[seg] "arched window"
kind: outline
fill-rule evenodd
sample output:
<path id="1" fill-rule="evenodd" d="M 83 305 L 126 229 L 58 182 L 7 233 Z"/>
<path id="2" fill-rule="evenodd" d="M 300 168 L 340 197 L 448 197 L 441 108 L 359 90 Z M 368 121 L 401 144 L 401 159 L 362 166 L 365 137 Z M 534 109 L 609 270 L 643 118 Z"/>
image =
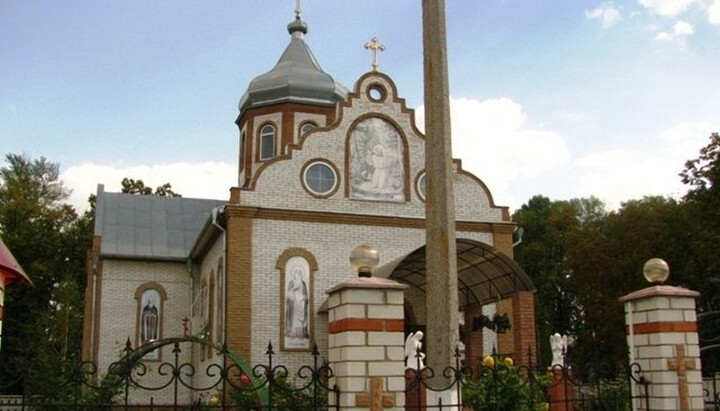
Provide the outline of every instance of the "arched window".
<path id="1" fill-rule="evenodd" d="M 239 148 L 239 169 L 243 171 L 244 165 L 245 141 L 245 137 L 246 135 L 244 130 L 243 130 L 240 137 Z"/>
<path id="2" fill-rule="evenodd" d="M 216 342 L 220 343 L 224 342 L 224 312 L 225 308 L 224 281 L 225 283 L 224 274 L 224 269 L 222 259 L 218 265 L 216 288 L 217 289 L 216 296 L 217 305 L 216 314 L 216 325 L 215 330 Z"/>
<path id="3" fill-rule="evenodd" d="M 272 158 L 276 155 L 276 131 L 274 126 L 268 124 L 261 128 L 260 137 L 260 160 L 264 160 Z"/>
<path id="4" fill-rule="evenodd" d="M 305 122 L 300 125 L 300 136 L 302 136 L 316 128 L 317 126 L 314 122 L 308 121 Z"/>
<path id="5" fill-rule="evenodd" d="M 153 282 L 141 285 L 135 292 L 135 298 L 138 302 L 137 308 L 136 337 L 136 346 L 141 346 L 153 342 L 162 338 L 163 334 L 163 319 L 164 303 L 167 298 L 167 294 L 161 285 Z M 160 354 L 159 349 L 147 354 L 143 359 L 153 361 L 160 360 Z"/>
<path id="6" fill-rule="evenodd" d="M 215 282 L 214 273 L 215 272 L 211 271 L 210 276 L 210 283 L 208 289 L 209 296 L 208 301 L 208 313 L 207 324 L 206 339 L 210 342 L 214 341 L 214 337 L 215 329 L 214 331 L 215 309 Z M 207 358 L 212 358 L 213 354 L 213 347 L 209 346 L 207 348 Z"/>

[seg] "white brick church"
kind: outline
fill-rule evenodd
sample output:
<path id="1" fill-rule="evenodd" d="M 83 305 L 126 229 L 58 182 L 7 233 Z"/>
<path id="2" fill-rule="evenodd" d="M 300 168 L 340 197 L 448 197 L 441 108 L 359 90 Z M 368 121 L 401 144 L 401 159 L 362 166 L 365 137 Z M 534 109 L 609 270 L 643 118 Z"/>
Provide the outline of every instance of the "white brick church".
<path id="1" fill-rule="evenodd" d="M 305 363 L 313 343 L 326 357 L 328 342 L 328 316 L 325 308 L 326 290 L 354 275 L 348 261 L 351 249 L 366 242 L 379 250 L 380 265 L 373 274 L 411 285 L 405 299 L 405 330 L 423 329 L 425 318 L 424 289 L 425 202 L 424 135 L 416 128 L 414 110 L 407 108 L 398 87 L 388 75 L 374 70 L 361 76 L 350 91 L 324 72 L 305 41 L 308 25 L 298 17 L 288 25 L 289 43 L 273 68 L 251 81 L 239 103 L 238 181 L 225 199 L 213 200 L 143 196 L 106 192 L 98 187 L 94 245 L 88 260 L 83 359 L 95 361 L 102 371 L 119 358 L 128 338 L 134 347 L 166 337 L 201 336 L 219 344 L 223 342 L 250 362 L 262 361 L 269 340 L 274 344 L 278 362 L 293 368 Z M 499 353 L 521 357 L 535 338 L 532 283 L 513 260 L 512 237 L 515 226 L 506 207 L 497 206 L 481 178 L 463 170 L 460 160 L 454 161 L 460 306 L 465 320 L 462 335 L 469 359 L 475 359 L 496 347 Z M 469 327 L 473 317 L 507 312 L 513 331 L 500 335 Z M 220 358 L 212 349 L 182 354 L 200 368 Z M 172 346 L 148 354 L 144 360 L 150 364 L 170 358 Z"/>

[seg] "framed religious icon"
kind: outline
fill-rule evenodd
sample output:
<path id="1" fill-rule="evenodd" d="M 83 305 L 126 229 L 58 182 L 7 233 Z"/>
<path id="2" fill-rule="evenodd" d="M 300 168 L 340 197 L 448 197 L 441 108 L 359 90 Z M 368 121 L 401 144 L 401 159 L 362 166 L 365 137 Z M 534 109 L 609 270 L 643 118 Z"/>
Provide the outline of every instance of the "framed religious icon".
<path id="1" fill-rule="evenodd" d="M 287 260 L 282 271 L 282 280 L 281 337 L 283 350 L 309 350 L 311 346 L 312 326 L 313 325 L 311 307 L 313 306 L 310 270 L 310 265 L 304 257 L 294 256 Z"/>
<path id="2" fill-rule="evenodd" d="M 385 119 L 376 117 L 370 117 L 358 122 L 351 131 L 349 143 L 349 197 L 353 199 L 366 200 L 401 202 L 405 201 L 405 181 L 404 160 L 405 152 L 402 138 L 395 126 Z"/>
<path id="3" fill-rule="evenodd" d="M 138 345 L 142 346 L 155 341 L 161 338 L 162 301 L 160 293 L 152 287 L 143 291 L 139 301 L 138 324 Z M 144 360 L 149 360 L 154 361 L 159 360 L 159 350 L 154 350 L 143 357 Z"/>

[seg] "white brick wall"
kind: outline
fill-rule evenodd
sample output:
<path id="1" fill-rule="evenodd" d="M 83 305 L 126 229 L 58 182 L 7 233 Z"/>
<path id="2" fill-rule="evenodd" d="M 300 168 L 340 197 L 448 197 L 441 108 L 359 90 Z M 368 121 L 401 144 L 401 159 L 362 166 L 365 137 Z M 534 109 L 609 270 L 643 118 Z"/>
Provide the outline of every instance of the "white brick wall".
<path id="1" fill-rule="evenodd" d="M 288 248 L 301 247 L 311 252 L 317 259 L 319 269 L 314 274 L 314 313 L 318 310 L 327 297 L 324 291 L 355 275 L 349 263 L 350 252 L 355 246 L 366 243 L 380 250 L 380 266 L 424 245 L 425 241 L 424 230 L 420 229 L 347 225 L 270 220 L 255 220 L 253 228 L 253 267 L 252 362 L 264 361 L 267 342 L 272 341 L 275 347 L 279 362 L 296 368 L 307 363 L 310 357 L 308 353 L 286 352 L 279 350 L 280 344 L 280 272 L 276 267 L 278 257 Z M 327 315 L 316 317 L 315 326 L 315 337 L 322 356 L 327 355 Z M 425 320 L 424 298 L 419 291 L 409 290 L 408 296 L 413 298 L 413 307 L 418 320 Z M 487 233 L 476 233 L 458 232 L 458 237 L 465 238 L 492 244 L 492 235 Z"/>
<path id="2" fill-rule="evenodd" d="M 376 103 L 369 100 L 363 91 L 360 98 L 353 101 L 353 107 L 345 108 L 338 126 L 328 132 L 315 132 L 305 142 L 301 150 L 292 152 L 292 158 L 274 164 L 263 171 L 253 191 L 246 191 L 241 194 L 241 205 L 271 208 L 321 211 L 360 214 L 398 216 L 424 218 L 425 203 L 419 198 L 415 189 L 415 177 L 424 170 L 424 138 L 412 125 L 412 113 L 403 112 L 401 104 L 392 102 L 394 96 L 389 95 L 385 103 Z M 355 119 L 372 111 L 380 113 L 393 119 L 400 127 L 408 142 L 408 150 L 410 170 L 407 170 L 411 196 L 410 203 L 372 202 L 345 198 L 345 147 L 350 127 Z M 455 174 L 456 208 L 456 219 L 463 221 L 502 222 L 502 214 L 500 209 L 489 207 L 489 199 L 486 193 L 478 183 L 468 176 Z M 304 164 L 309 160 L 318 157 L 327 158 L 340 170 L 340 188 L 332 197 L 325 199 L 314 198 L 305 191 L 300 182 L 300 173 Z M 385 84 L 390 94 L 391 88 L 382 77 L 373 77 L 365 80 L 361 86 L 363 90 L 369 82 L 379 82 Z M 265 120 L 259 117 L 255 120 L 258 125 Z"/>
<path id="3" fill-rule="evenodd" d="M 143 284 L 153 281 L 161 284 L 167 294 L 167 299 L 164 303 L 162 318 L 162 337 L 177 337 L 183 334 L 182 318 L 190 315 L 190 277 L 184 263 L 160 262 L 149 262 L 105 259 L 103 263 L 102 293 L 98 360 L 99 372 L 105 375 L 111 363 L 120 359 L 127 338 L 135 345 L 138 310 L 138 302 L 134 297 L 136 290 Z M 153 395 L 155 403 L 166 403 L 172 400 L 172 389 L 153 392 L 136 390 L 131 393 L 133 402 L 146 402 Z M 157 376 L 158 362 L 146 362 L 151 374 L 155 374 L 155 378 L 143 378 L 143 384 L 156 385 L 163 380 Z M 166 362 L 173 358 L 172 346 L 162 348 L 161 359 Z M 190 355 L 187 350 L 182 352 L 180 362 L 190 362 Z M 180 396 L 188 396 L 187 392 L 183 391 Z"/>
<path id="4" fill-rule="evenodd" d="M 693 363 L 696 369 L 687 371 L 687 380 L 690 410 L 702 410 L 702 392 L 698 338 L 697 333 L 693 331 L 684 332 L 670 331 L 643 334 L 628 335 L 628 344 L 632 349 L 632 356 L 641 368 L 645 377 L 651 382 L 649 389 L 651 410 L 674 410 L 680 408 L 678 377 L 677 371 L 670 369 L 668 360 L 678 357 L 678 346 L 684 347 L 686 359 Z M 645 298 L 625 304 L 626 325 L 632 324 L 632 329 L 645 324 L 695 322 L 693 297 L 680 297 L 659 295 Z"/>

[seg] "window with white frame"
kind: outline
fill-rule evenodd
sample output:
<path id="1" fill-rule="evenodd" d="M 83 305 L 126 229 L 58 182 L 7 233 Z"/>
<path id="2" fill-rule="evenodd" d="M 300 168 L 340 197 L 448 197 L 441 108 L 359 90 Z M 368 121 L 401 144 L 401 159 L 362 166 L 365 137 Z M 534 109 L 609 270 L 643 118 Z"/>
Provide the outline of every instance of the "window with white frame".
<path id="1" fill-rule="evenodd" d="M 272 158 L 276 155 L 276 128 L 272 125 L 269 124 L 262 127 L 260 133 L 260 160 L 264 160 Z"/>

